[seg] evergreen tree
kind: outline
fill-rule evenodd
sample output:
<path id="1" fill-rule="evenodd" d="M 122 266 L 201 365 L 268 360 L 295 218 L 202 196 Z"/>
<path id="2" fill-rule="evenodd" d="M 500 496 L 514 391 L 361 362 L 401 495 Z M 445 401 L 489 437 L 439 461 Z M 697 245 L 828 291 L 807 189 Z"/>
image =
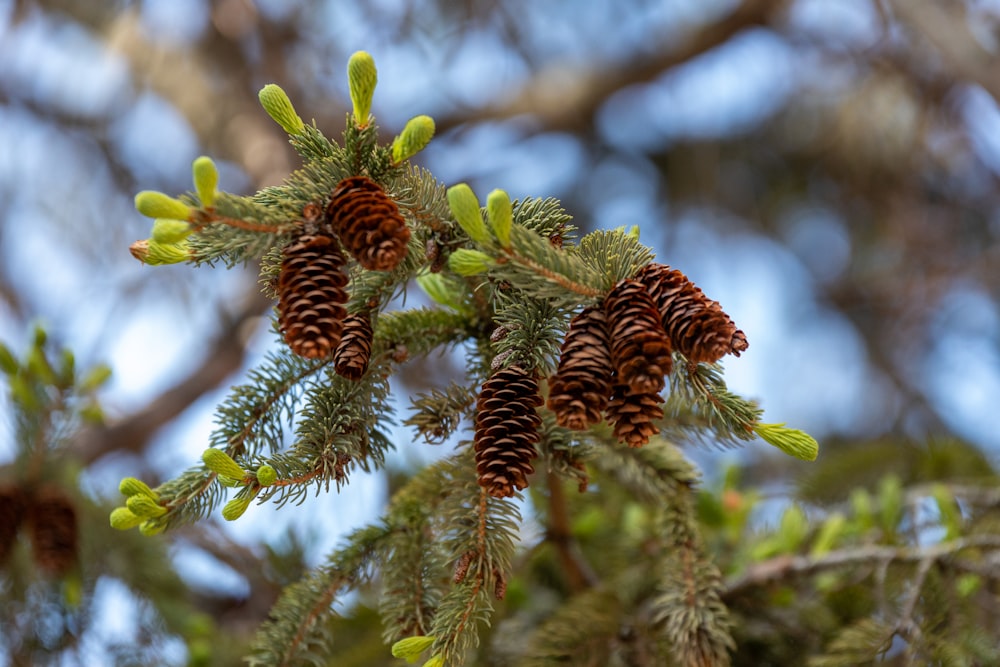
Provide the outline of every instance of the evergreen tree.
<path id="1" fill-rule="evenodd" d="M 698 434 L 732 446 L 759 437 L 794 456 L 812 460 L 817 443 L 801 431 L 763 422 L 759 406 L 727 390 L 718 360 L 747 349 L 747 339 L 720 307 L 678 271 L 656 263 L 635 230 L 597 231 L 576 240 L 570 216 L 553 199 L 512 201 L 498 189 L 482 204 L 466 184 L 447 187 L 407 160 L 432 139 L 433 120 L 419 115 L 388 146 L 379 143 L 370 105 L 377 75 L 371 57 L 360 51 L 347 64 L 353 109 L 340 145 L 302 121 L 280 88 L 269 84 L 259 95 L 265 110 L 285 129 L 305 164 L 283 184 L 244 198 L 217 191 L 217 174 L 207 157 L 194 162 L 194 192 L 176 198 L 150 190 L 136 195 L 137 210 L 155 219 L 151 237 L 132 246 L 133 255 L 147 263 L 238 264 L 261 260 L 261 283 L 278 302 L 276 328 L 284 342 L 218 409 L 218 426 L 200 464 L 155 489 L 132 495 L 112 520 L 150 535 L 204 518 L 224 502 L 222 517 L 235 521 L 252 502 L 303 502 L 314 487 L 341 489 L 354 469 L 379 469 L 393 443 L 388 436 L 390 377 L 405 360 L 461 344 L 467 353 L 468 383 L 421 396 L 406 422 L 431 442 L 449 437 L 466 417 L 474 423 L 474 437 L 402 486 L 379 523 L 359 529 L 318 569 L 287 589 L 254 642 L 251 664 L 325 663 L 338 641 L 326 625 L 336 598 L 378 582 L 377 602 L 387 640 L 401 656 L 427 652 L 429 665 L 463 664 L 515 579 L 529 544 L 520 543 L 520 507 L 512 500 L 527 491 L 534 512 L 565 524 L 567 482 L 587 495 L 628 494 L 649 510 L 641 536 L 650 552 L 635 553 L 632 565 L 601 573 L 577 561 L 570 544 L 554 542 L 578 580 L 578 592 L 544 622 L 525 658 L 538 661 L 549 655 L 611 656 L 636 651 L 662 663 L 727 665 L 733 644 L 719 570 L 705 551 L 696 515 L 697 471 L 663 434 Z M 394 297 L 417 284 L 438 304 L 433 308 L 394 309 Z M 635 624 L 634 647 L 618 647 L 623 626 Z"/>

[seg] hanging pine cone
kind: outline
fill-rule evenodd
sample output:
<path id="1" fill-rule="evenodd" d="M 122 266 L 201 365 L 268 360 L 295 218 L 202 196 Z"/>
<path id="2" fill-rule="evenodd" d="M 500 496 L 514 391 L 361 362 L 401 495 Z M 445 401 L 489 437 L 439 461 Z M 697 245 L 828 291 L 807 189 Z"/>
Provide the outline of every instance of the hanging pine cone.
<path id="1" fill-rule="evenodd" d="M 24 517 L 26 506 L 26 499 L 22 487 L 14 485 L 0 487 L 0 566 L 4 563 L 12 550 L 16 541 L 19 528 Z"/>
<path id="2" fill-rule="evenodd" d="M 613 370 L 609 345 L 609 336 L 605 313 L 599 307 L 587 307 L 571 320 L 561 351 L 559 363 L 556 373 L 549 381 L 548 407 L 554 412 L 558 425 L 575 430 L 585 430 L 589 425 L 600 422 L 611 391 L 610 382 Z"/>
<path id="3" fill-rule="evenodd" d="M 638 392 L 623 384 L 615 383 L 611 398 L 606 409 L 607 419 L 613 427 L 613 431 L 618 440 L 632 447 L 641 447 L 649 441 L 650 437 L 658 432 L 658 427 L 652 422 L 662 418 L 664 414 L 661 406 L 662 398 L 657 392 Z"/>
<path id="4" fill-rule="evenodd" d="M 636 277 L 647 289 L 659 312 L 662 325 L 674 347 L 693 364 L 702 362 L 713 363 L 729 352 L 737 356 L 749 346 L 745 335 L 722 309 L 719 303 L 710 299 L 680 271 L 659 263 L 651 263 L 642 269 Z"/>
<path id="5" fill-rule="evenodd" d="M 352 380 L 359 380 L 367 369 L 370 358 L 373 334 L 370 318 L 367 313 L 358 313 L 347 317 L 344 321 L 343 335 L 334 355 L 334 368 L 339 375 Z"/>
<path id="6" fill-rule="evenodd" d="M 492 373 L 482 387 L 477 402 L 474 445 L 479 483 L 491 495 L 498 498 L 514 496 L 515 491 L 528 487 L 527 477 L 534 471 L 531 461 L 538 455 L 534 445 L 541 439 L 537 430 L 542 421 L 534 409 L 542 403 L 537 381 L 516 365 Z"/>
<path id="7" fill-rule="evenodd" d="M 656 393 L 663 389 L 665 382 L 664 376 L 672 370 L 671 344 L 661 324 L 655 305 L 641 282 L 630 280 L 623 280 L 614 287 L 605 300 L 604 306 L 608 321 L 611 355 L 619 383 L 627 385 L 635 392 Z"/>
<path id="8" fill-rule="evenodd" d="M 340 342 L 346 311 L 343 305 L 349 298 L 344 288 L 349 280 L 344 268 L 345 259 L 332 236 L 307 234 L 285 247 L 278 282 L 279 305 L 279 328 L 293 352 L 305 358 L 327 358 Z"/>
<path id="9" fill-rule="evenodd" d="M 75 564 L 77 556 L 78 534 L 77 512 L 73 503 L 59 488 L 41 488 L 27 505 L 27 518 L 30 528 L 30 535 L 34 560 L 39 569 L 54 576 L 62 576 Z"/>
<path id="10" fill-rule="evenodd" d="M 327 210 L 327 221 L 339 236 L 344 246 L 366 270 L 389 271 L 395 268 L 407 253 L 407 246 L 411 234 L 396 204 L 377 183 L 364 176 L 354 176 L 342 180 L 333 191 Z"/>

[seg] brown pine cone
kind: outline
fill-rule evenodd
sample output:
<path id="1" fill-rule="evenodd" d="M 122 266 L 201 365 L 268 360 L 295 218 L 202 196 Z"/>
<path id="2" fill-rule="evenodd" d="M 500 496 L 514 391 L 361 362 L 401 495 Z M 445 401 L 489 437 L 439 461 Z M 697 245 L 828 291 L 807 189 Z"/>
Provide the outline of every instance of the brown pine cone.
<path id="1" fill-rule="evenodd" d="M 343 335 L 334 355 L 334 368 L 339 375 L 352 380 L 359 380 L 367 369 L 370 358 L 373 334 L 370 318 L 367 313 L 358 313 L 347 317 L 344 321 Z"/>
<path id="2" fill-rule="evenodd" d="M 29 502 L 27 508 L 27 516 L 34 560 L 39 569 L 53 576 L 61 576 L 70 570 L 76 562 L 78 543 L 78 526 L 76 509 L 70 498 L 58 488 L 50 487 L 39 490 Z"/>
<path id="3" fill-rule="evenodd" d="M 713 363 L 729 353 L 739 356 L 749 345 L 744 333 L 737 329 L 730 317 L 723 311 L 719 303 L 710 299 L 681 272 L 663 264 L 651 263 L 642 269 L 635 279 L 645 285 L 659 312 L 662 325 L 675 348 L 694 364 L 702 362 Z"/>
<path id="4" fill-rule="evenodd" d="M 354 176 L 342 180 L 333 190 L 327 210 L 327 221 L 339 236 L 344 246 L 365 269 L 379 271 L 389 271 L 395 268 L 406 255 L 411 234 L 396 204 L 377 183 L 364 176 Z"/>
<path id="5" fill-rule="evenodd" d="M 515 490 L 525 489 L 528 484 L 527 477 L 534 471 L 531 461 L 538 455 L 534 445 L 541 439 L 537 430 L 542 421 L 534 409 L 542 403 L 537 380 L 518 367 L 512 366 L 494 372 L 482 387 L 477 402 L 474 445 L 479 483 L 491 495 L 498 498 L 514 496 Z"/>
<path id="6" fill-rule="evenodd" d="M 0 488 L 0 566 L 4 563 L 15 545 L 19 529 L 25 514 L 26 506 L 26 499 L 22 487 L 15 485 L 7 485 Z"/>
<path id="7" fill-rule="evenodd" d="M 652 435 L 656 434 L 659 429 L 653 422 L 663 417 L 662 398 L 657 392 L 638 392 L 623 384 L 616 383 L 606 410 L 607 418 L 617 439 L 631 447 L 640 447 L 646 444 Z"/>
<path id="8" fill-rule="evenodd" d="M 575 430 L 584 430 L 590 425 L 600 422 L 611 391 L 612 366 L 606 315 L 600 307 L 587 307 L 571 320 L 561 351 L 559 365 L 556 372 L 549 381 L 548 407 L 554 412 L 558 425 Z"/>
<path id="9" fill-rule="evenodd" d="M 349 299 L 345 287 L 349 279 L 344 269 L 345 259 L 332 236 L 321 234 L 307 234 L 285 247 L 278 282 L 279 329 L 293 352 L 305 358 L 326 358 L 335 350 L 341 339 L 346 310 L 343 305 Z"/>
<path id="10" fill-rule="evenodd" d="M 642 283 L 634 280 L 623 280 L 616 285 L 605 299 L 604 305 L 609 327 L 611 355 L 619 383 L 627 385 L 637 393 L 658 393 L 665 385 L 665 375 L 670 373 L 672 368 L 671 346 L 654 304 Z"/>

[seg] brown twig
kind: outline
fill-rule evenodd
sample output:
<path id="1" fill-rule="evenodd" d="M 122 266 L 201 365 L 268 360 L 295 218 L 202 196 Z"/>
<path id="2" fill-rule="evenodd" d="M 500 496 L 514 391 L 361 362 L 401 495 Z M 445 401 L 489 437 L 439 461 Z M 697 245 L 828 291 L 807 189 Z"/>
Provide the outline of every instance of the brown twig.
<path id="1" fill-rule="evenodd" d="M 886 562 L 899 563 L 921 563 L 927 560 L 934 562 L 948 560 L 962 551 L 975 548 L 1000 549 L 1000 534 L 982 534 L 924 547 L 897 547 L 870 545 L 836 550 L 817 557 L 784 555 L 758 563 L 750 567 L 744 574 L 730 579 L 726 584 L 723 597 L 732 598 L 754 588 L 774 584 L 794 577 L 812 575 L 820 572 L 858 564 L 874 564 Z M 1000 580 L 1000 569 L 990 574 L 995 579 Z"/>
<path id="2" fill-rule="evenodd" d="M 550 470 L 546 477 L 549 494 L 549 524 L 547 534 L 547 540 L 552 543 L 556 550 L 570 591 L 575 594 L 600 583 L 599 578 L 583 557 L 577 544 L 571 533 L 567 501 L 562 479 Z"/>

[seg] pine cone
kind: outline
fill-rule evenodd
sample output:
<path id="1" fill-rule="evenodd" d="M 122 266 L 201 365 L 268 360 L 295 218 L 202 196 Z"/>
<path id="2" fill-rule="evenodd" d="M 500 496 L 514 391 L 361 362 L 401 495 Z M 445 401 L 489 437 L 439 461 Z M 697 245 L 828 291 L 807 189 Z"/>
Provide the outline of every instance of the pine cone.
<path id="1" fill-rule="evenodd" d="M 367 369 L 370 358 L 373 334 L 370 318 L 367 313 L 359 313 L 347 317 L 344 321 L 343 335 L 334 355 L 334 368 L 339 375 L 352 380 L 359 380 Z"/>
<path id="2" fill-rule="evenodd" d="M 344 246 L 365 269 L 379 271 L 389 271 L 395 268 L 407 254 L 407 246 L 411 234 L 395 202 L 372 180 L 363 176 L 354 176 L 342 180 L 333 191 L 327 210 L 327 219 L 332 228 L 339 236 Z"/>
<path id="3" fill-rule="evenodd" d="M 20 486 L 12 485 L 0 487 L 0 566 L 4 563 L 12 550 L 16 541 L 19 528 L 25 515 L 26 501 L 25 494 Z"/>
<path id="4" fill-rule="evenodd" d="M 662 398 L 657 392 L 638 392 L 623 384 L 616 383 L 606 410 L 607 419 L 613 426 L 613 431 L 618 440 L 632 447 L 640 447 L 646 444 L 652 435 L 656 434 L 659 429 L 653 422 L 663 417 Z"/>
<path id="5" fill-rule="evenodd" d="M 333 237 L 326 235 L 312 235 L 306 234 L 285 248 L 278 282 L 279 308 L 279 329 L 283 332 L 285 340 L 295 354 L 308 358 L 326 358 L 335 350 L 341 339 L 346 310 L 343 305 L 349 298 L 344 288 L 349 279 L 344 269 L 345 259 Z"/>
<path id="6" fill-rule="evenodd" d="M 665 382 L 664 376 L 670 373 L 672 366 L 671 346 L 654 304 L 642 283 L 632 280 L 623 280 L 617 284 L 607 296 L 604 305 L 607 316 L 611 345 L 611 355 L 619 383 L 627 385 L 638 393 L 656 393 L 663 389 Z"/>
<path id="7" fill-rule="evenodd" d="M 518 367 L 513 366 L 494 372 L 483 385 L 477 403 L 474 445 L 479 483 L 491 495 L 498 498 L 514 496 L 515 491 L 528 487 L 527 477 L 534 471 L 531 461 L 538 455 L 534 445 L 541 439 L 537 430 L 542 421 L 534 409 L 542 403 L 537 381 Z"/>
<path id="8" fill-rule="evenodd" d="M 737 356 L 749 346 L 745 335 L 722 309 L 719 303 L 710 299 L 681 272 L 663 264 L 651 263 L 642 269 L 635 279 L 645 285 L 659 312 L 662 324 L 674 347 L 692 363 L 713 363 L 729 352 Z"/>
<path id="9" fill-rule="evenodd" d="M 549 382 L 550 389 L 548 407 L 554 412 L 558 425 L 575 430 L 584 430 L 591 424 L 600 422 L 611 391 L 612 365 L 606 316 L 602 309 L 588 306 L 571 320 L 561 351 L 558 369 Z"/>
<path id="10" fill-rule="evenodd" d="M 28 503 L 27 512 L 34 559 L 39 569 L 54 576 L 62 576 L 77 562 L 78 533 L 77 513 L 73 502 L 59 488 L 42 488 Z"/>

